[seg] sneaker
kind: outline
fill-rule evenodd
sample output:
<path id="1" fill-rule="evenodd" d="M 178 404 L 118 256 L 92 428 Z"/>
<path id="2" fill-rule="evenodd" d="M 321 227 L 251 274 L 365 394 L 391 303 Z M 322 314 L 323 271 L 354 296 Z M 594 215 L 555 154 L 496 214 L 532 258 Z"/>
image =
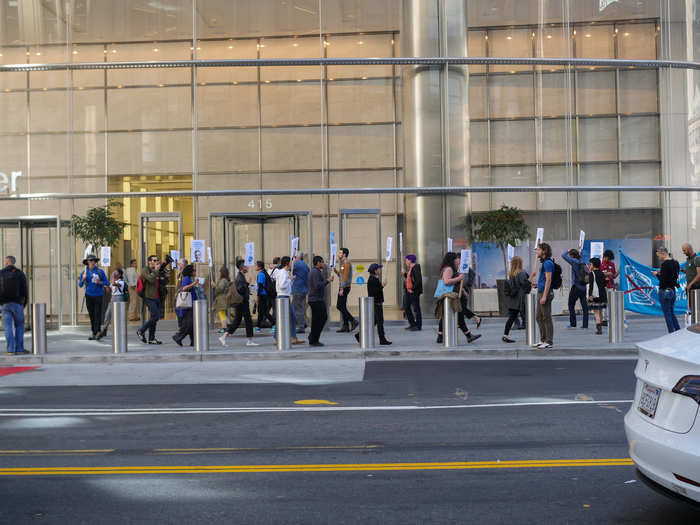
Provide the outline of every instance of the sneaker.
<path id="1" fill-rule="evenodd" d="M 316 347 L 321 347 L 325 346 L 324 344 L 320 342 L 315 342 L 317 343 L 309 343 L 309 346 Z"/>
<path id="2" fill-rule="evenodd" d="M 547 349 L 552 348 L 552 344 L 546 343 L 542 343 L 537 347 L 540 349 Z"/>
<path id="3" fill-rule="evenodd" d="M 148 344 L 155 345 L 161 345 L 162 343 L 161 341 L 156 339 L 153 339 L 148 341 Z"/>
<path id="4" fill-rule="evenodd" d="M 179 339 L 174 335 L 173 334 L 172 338 L 175 343 L 179 346 L 183 346 L 182 341 Z"/>
<path id="5" fill-rule="evenodd" d="M 139 339 L 140 339 L 142 343 L 147 343 L 145 336 L 145 334 L 139 329 L 137 329 L 136 334 Z"/>
<path id="6" fill-rule="evenodd" d="M 467 334 L 467 339 L 468 343 L 471 343 L 481 337 L 481 334 L 472 335 L 471 333 L 469 334 Z"/>
<path id="7" fill-rule="evenodd" d="M 252 341 L 247 341 L 246 346 L 249 347 L 254 347 L 259 346 L 259 344 Z"/>
<path id="8" fill-rule="evenodd" d="M 351 322 L 352 323 L 352 327 L 350 329 L 351 332 L 355 330 L 359 325 L 359 322 L 355 319 L 353 318 Z"/>
<path id="9" fill-rule="evenodd" d="M 415 325 L 410 325 L 406 327 L 403 329 L 409 331 L 413 329 Z"/>
<path id="10" fill-rule="evenodd" d="M 516 341 L 507 336 L 504 335 L 502 338 L 502 341 L 506 343 L 515 343 Z"/>
<path id="11" fill-rule="evenodd" d="M 255 326 L 254 331 L 256 334 L 260 334 L 264 331 L 260 328 Z"/>
<path id="12" fill-rule="evenodd" d="M 392 345 L 392 341 L 386 340 L 382 341 L 380 341 L 380 345 L 386 346 L 391 345 Z"/>
<path id="13" fill-rule="evenodd" d="M 291 340 L 291 344 L 295 345 L 300 344 L 302 344 L 306 341 L 302 340 L 295 338 L 294 338 Z"/>
<path id="14" fill-rule="evenodd" d="M 225 333 L 224 335 L 220 336 L 218 339 L 223 347 L 227 346 L 226 337 Z"/>
<path id="15" fill-rule="evenodd" d="M 410 328 L 410 331 L 417 332 L 417 331 L 421 331 L 421 328 L 417 326 L 414 326 Z"/>
<path id="16" fill-rule="evenodd" d="M 567 328 L 570 329 L 575 329 L 578 327 L 575 325 L 568 325 Z"/>

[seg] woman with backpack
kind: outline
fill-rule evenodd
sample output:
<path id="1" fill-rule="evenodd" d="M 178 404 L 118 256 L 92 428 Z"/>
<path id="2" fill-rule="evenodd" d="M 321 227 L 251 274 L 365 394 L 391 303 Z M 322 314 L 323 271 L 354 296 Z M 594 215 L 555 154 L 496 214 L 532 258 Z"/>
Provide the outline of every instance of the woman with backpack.
<path id="1" fill-rule="evenodd" d="M 505 325 L 504 333 L 502 340 L 507 343 L 513 343 L 517 342 L 509 337 L 510 330 L 520 314 L 521 304 L 524 300 L 525 296 L 531 292 L 531 284 L 527 273 L 523 269 L 523 261 L 521 257 L 515 255 L 511 262 L 505 289 L 505 302 L 508 309 L 509 315 L 508 319 Z"/>
<path id="2" fill-rule="evenodd" d="M 603 312 L 607 305 L 607 291 L 606 284 L 607 278 L 605 274 L 601 269 L 601 260 L 596 257 L 590 259 L 590 271 L 588 277 L 588 294 L 589 308 L 593 311 L 596 324 L 596 335 L 602 335 Z"/>
<path id="3" fill-rule="evenodd" d="M 224 334 L 227 324 L 228 317 L 227 314 L 227 293 L 231 284 L 229 271 L 226 266 L 222 266 L 219 271 L 219 279 L 215 283 L 212 278 L 212 284 L 214 288 L 214 299 L 213 306 L 217 314 L 221 324 L 220 334 Z"/>

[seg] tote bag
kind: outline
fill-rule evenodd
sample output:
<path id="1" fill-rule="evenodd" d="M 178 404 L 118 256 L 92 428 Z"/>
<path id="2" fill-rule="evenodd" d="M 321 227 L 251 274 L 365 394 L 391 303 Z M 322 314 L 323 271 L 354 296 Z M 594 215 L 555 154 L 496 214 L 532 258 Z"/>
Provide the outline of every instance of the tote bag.
<path id="1" fill-rule="evenodd" d="M 176 309 L 192 309 L 192 295 L 190 291 L 181 291 L 177 293 L 176 302 Z"/>
<path id="2" fill-rule="evenodd" d="M 441 277 L 438 281 L 436 289 L 434 294 L 434 298 L 438 298 L 447 293 L 453 292 L 454 285 L 446 285 Z"/>

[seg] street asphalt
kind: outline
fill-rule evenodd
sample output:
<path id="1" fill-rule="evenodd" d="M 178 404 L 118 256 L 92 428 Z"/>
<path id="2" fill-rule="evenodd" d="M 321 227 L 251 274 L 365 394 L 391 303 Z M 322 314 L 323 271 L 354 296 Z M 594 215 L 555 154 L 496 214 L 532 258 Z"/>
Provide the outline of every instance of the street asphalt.
<path id="1" fill-rule="evenodd" d="M 241 523 L 245 524 L 448 523 L 614 523 L 647 524 L 700 523 L 700 511 L 657 494 L 638 481 L 628 456 L 622 418 L 630 406 L 634 381 L 632 360 L 559 360 L 423 361 L 366 362 L 361 369 L 335 374 L 332 363 L 312 382 L 293 379 L 296 374 L 305 379 L 303 369 L 287 370 L 288 379 L 232 384 L 198 384 L 58 386 L 9 385 L 6 381 L 23 373 L 0 377 L 0 436 L 0 489 L 6 495 L 0 508 L 0 523 Z M 260 375 L 270 362 L 260 362 Z M 300 364 L 315 367 L 316 360 Z"/>

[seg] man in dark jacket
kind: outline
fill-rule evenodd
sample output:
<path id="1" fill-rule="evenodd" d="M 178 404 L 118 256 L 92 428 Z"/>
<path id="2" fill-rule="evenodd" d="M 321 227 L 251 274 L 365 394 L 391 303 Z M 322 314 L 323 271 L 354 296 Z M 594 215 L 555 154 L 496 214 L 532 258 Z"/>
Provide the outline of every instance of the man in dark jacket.
<path id="1" fill-rule="evenodd" d="M 333 281 L 333 275 L 328 276 L 328 272 L 322 257 L 317 255 L 312 259 L 313 266 L 309 274 L 308 281 L 308 303 L 311 310 L 311 328 L 309 338 L 309 345 L 316 347 L 325 346 L 319 341 L 320 335 L 327 320 L 327 306 L 325 300 L 325 294 L 327 285 Z"/>
<path id="2" fill-rule="evenodd" d="M 247 341 L 245 346 L 260 346 L 253 341 L 253 325 L 249 307 L 250 295 L 249 284 L 245 275 L 249 272 L 249 268 L 245 265 L 243 260 L 237 260 L 236 265 L 238 272 L 233 285 L 235 286 L 238 293 L 243 299 L 241 303 L 235 305 L 235 315 L 233 321 L 229 323 L 224 334 L 219 339 L 223 347 L 227 346 L 226 341 L 227 336 L 233 335 L 240 325 L 242 320 L 244 321 Z"/>
<path id="3" fill-rule="evenodd" d="M 420 296 L 423 292 L 422 274 L 420 265 L 416 263 L 416 255 L 410 254 L 405 257 L 405 271 L 403 272 L 404 282 L 404 299 L 403 308 L 409 325 L 405 330 L 416 331 L 422 330 L 422 316 L 420 302 Z"/>
<path id="4" fill-rule="evenodd" d="M 157 323 L 161 316 L 161 310 L 165 296 L 167 279 L 168 264 L 159 262 L 158 256 L 154 255 L 149 255 L 147 265 L 143 268 L 140 276 L 144 287 L 143 298 L 145 304 L 149 312 L 149 319 L 137 331 L 137 335 L 143 343 L 154 344 L 163 344 L 155 338 Z M 146 340 L 146 334 L 148 334 L 148 340 Z"/>
<path id="5" fill-rule="evenodd" d="M 28 292 L 26 276 L 21 270 L 15 267 L 16 259 L 12 255 L 5 257 L 4 267 L 0 272 L 0 303 L 2 307 L 2 318 L 6 336 L 7 352 L 10 355 L 30 353 L 24 350 L 23 342 L 24 334 L 24 308 L 26 304 Z"/>
<path id="6" fill-rule="evenodd" d="M 390 345 L 393 343 L 386 338 L 384 328 L 383 306 L 384 298 L 383 289 L 387 284 L 386 280 L 380 281 L 380 272 L 382 265 L 374 263 L 368 268 L 369 276 L 367 283 L 367 288 L 368 296 L 374 298 L 374 323 L 377 327 L 379 337 L 380 345 Z M 358 342 L 360 341 L 360 335 L 356 332 L 355 337 Z"/>

